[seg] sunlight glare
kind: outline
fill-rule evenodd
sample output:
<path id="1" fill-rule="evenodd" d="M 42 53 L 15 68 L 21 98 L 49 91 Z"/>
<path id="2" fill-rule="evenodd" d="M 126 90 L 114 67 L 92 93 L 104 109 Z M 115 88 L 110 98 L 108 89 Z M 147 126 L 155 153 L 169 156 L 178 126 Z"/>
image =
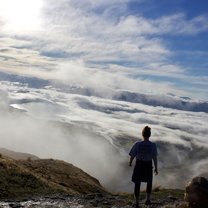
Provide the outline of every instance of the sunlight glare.
<path id="1" fill-rule="evenodd" d="M 42 1 L 44 0 L 0 0 L 0 18 L 3 20 L 5 29 L 11 31 L 17 32 L 34 31 L 39 29 L 41 24 L 41 10 L 43 2 Z"/>

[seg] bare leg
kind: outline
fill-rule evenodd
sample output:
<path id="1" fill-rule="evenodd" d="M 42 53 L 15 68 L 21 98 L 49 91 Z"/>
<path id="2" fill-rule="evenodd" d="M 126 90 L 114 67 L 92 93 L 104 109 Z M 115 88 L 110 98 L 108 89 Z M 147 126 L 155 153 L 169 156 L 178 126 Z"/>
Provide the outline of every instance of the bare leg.
<path id="1" fill-rule="evenodd" d="M 141 182 L 137 182 L 139 183 L 135 183 L 134 195 L 135 195 L 136 206 L 139 206 L 139 200 L 140 192 L 140 188 Z"/>
<path id="2" fill-rule="evenodd" d="M 146 204 L 150 204 L 151 203 L 150 198 L 152 190 L 152 180 L 151 180 L 147 182 L 146 193 Z"/>

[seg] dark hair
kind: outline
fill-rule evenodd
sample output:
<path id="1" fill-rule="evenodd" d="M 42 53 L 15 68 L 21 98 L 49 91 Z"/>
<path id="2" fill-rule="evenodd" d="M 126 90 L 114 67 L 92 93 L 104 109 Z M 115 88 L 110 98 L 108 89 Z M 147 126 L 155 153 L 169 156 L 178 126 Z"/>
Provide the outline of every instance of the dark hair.
<path id="1" fill-rule="evenodd" d="M 149 138 L 151 135 L 151 128 L 147 126 L 145 126 L 142 131 L 142 136 L 145 138 Z"/>

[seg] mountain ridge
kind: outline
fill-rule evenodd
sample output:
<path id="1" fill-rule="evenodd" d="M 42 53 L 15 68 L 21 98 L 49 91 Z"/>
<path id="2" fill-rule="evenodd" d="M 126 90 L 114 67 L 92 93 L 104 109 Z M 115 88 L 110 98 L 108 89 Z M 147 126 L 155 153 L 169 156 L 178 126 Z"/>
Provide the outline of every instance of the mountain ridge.
<path id="1" fill-rule="evenodd" d="M 66 162 L 60 160 L 48 159 L 37 159 L 33 160 L 29 159 L 25 160 L 15 160 L 11 158 L 1 155 L 0 160 L 0 190 L 0 199 L 8 199 L 37 196 L 56 194 L 65 194 L 80 195 L 86 193 L 107 193 L 107 191 L 103 188 L 98 180 L 86 173 L 80 169 Z"/>

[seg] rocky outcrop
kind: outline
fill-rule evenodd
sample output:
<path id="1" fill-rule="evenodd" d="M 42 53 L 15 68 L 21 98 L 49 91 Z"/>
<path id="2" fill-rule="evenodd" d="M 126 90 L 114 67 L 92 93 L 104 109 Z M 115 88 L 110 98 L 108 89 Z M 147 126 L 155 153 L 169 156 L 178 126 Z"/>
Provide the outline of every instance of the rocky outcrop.
<path id="1" fill-rule="evenodd" d="M 185 199 L 188 203 L 190 208 L 207 208 L 208 206 L 208 181 L 206 178 L 202 177 L 195 177 L 190 181 L 186 187 Z"/>

